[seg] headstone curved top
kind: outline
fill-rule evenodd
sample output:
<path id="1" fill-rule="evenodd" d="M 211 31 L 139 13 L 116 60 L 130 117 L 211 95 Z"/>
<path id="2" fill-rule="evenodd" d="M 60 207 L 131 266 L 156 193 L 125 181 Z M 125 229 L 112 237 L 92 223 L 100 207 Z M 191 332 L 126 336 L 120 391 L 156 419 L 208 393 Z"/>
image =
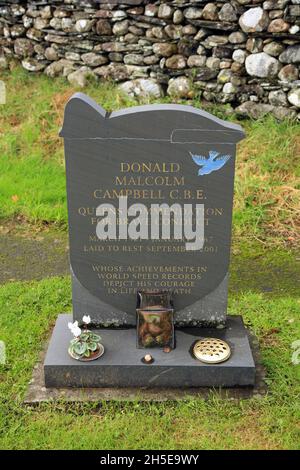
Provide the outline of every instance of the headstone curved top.
<path id="1" fill-rule="evenodd" d="M 176 312 L 176 322 L 181 325 L 217 325 L 225 322 L 226 316 L 228 267 L 229 263 L 235 158 L 236 144 L 245 136 L 241 126 L 223 121 L 206 112 L 191 106 L 166 104 L 140 106 L 109 113 L 84 94 L 76 92 L 66 105 L 64 121 L 60 136 L 64 138 L 66 163 L 71 270 L 72 274 L 74 318 L 81 319 L 83 313 L 89 313 L 96 324 L 121 326 L 135 324 L 136 291 L 140 289 L 170 289 L 174 291 L 174 305 Z M 197 238 L 197 224 L 200 214 L 204 215 L 204 245 Z"/>

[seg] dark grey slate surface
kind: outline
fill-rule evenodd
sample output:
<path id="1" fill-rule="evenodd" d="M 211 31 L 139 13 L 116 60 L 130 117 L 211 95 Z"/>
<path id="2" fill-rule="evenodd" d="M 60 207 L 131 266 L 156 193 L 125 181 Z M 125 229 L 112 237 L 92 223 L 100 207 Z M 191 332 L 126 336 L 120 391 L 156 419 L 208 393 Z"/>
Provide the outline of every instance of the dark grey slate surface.
<path id="1" fill-rule="evenodd" d="M 253 386 L 255 379 L 255 367 L 246 329 L 240 316 L 228 316 L 226 329 L 211 329 L 187 328 L 176 331 L 176 349 L 168 354 L 156 349 L 136 350 L 136 332 L 134 328 L 119 330 L 108 329 L 98 330 L 105 348 L 105 354 L 98 360 L 87 363 L 79 362 L 70 358 L 67 351 L 71 335 L 66 324 L 72 319 L 70 314 L 59 315 L 50 343 L 44 364 L 45 381 L 46 387 L 152 387 L 214 387 Z M 222 364 L 214 365 L 203 364 L 193 358 L 190 353 L 190 347 L 196 339 L 211 336 L 226 340 L 232 348 L 232 355 L 230 359 Z M 154 363 L 150 365 L 144 365 L 140 360 L 149 351 L 155 359 Z"/>
<path id="2" fill-rule="evenodd" d="M 228 267 L 229 263 L 235 157 L 236 143 L 244 137 L 241 127 L 223 121 L 205 112 L 190 106 L 176 105 L 149 105 L 108 113 L 85 95 L 78 93 L 73 96 L 66 106 L 64 124 L 60 135 L 64 137 L 65 143 L 70 245 L 70 259 L 73 282 L 73 313 L 75 319 L 81 320 L 83 314 L 89 314 L 96 325 L 135 325 L 136 288 L 170 288 L 175 291 L 174 302 L 177 325 L 213 325 L 224 324 L 226 320 Z M 118 205 L 118 197 L 115 192 L 120 190 L 139 191 L 128 195 L 128 205 L 138 202 L 149 206 L 154 203 L 204 204 L 206 213 L 205 243 L 202 251 L 182 251 L 186 242 L 178 240 L 161 241 L 141 240 L 102 241 L 96 238 L 96 207 L 104 202 Z M 229 160 L 219 169 L 208 174 L 198 174 L 204 167 L 193 160 L 191 154 L 203 156 L 206 160 L 212 151 L 218 152 L 220 156 L 229 155 Z M 135 163 L 166 165 L 163 170 L 147 173 L 121 172 L 121 164 Z M 155 184 L 146 184 L 145 176 L 159 177 Z M 165 276 L 168 270 L 175 270 L 178 278 L 172 273 L 171 282 Z"/>

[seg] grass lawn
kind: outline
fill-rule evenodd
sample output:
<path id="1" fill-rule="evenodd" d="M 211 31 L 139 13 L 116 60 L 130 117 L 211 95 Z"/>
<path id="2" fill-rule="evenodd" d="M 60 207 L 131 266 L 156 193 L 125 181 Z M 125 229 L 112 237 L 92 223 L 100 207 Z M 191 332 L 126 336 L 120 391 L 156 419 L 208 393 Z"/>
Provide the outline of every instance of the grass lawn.
<path id="1" fill-rule="evenodd" d="M 300 259 L 298 254 L 300 215 L 300 171 L 299 160 L 300 138 L 299 125 L 287 121 L 279 123 L 268 117 L 261 121 L 242 122 L 248 137 L 239 145 L 235 191 L 234 236 L 229 303 L 229 312 L 241 314 L 259 339 L 263 363 L 266 368 L 269 391 L 266 396 L 241 401 L 220 399 L 217 392 L 212 392 L 209 400 L 189 399 L 182 402 L 150 403 L 100 403 L 96 405 L 68 405 L 62 402 L 44 405 L 34 409 L 21 405 L 25 391 L 40 350 L 58 313 L 71 310 L 70 278 L 54 277 L 37 282 L 10 282 L 0 287 L 0 340 L 5 341 L 7 350 L 7 364 L 0 366 L 0 449 L 68 449 L 300 449 L 299 379 L 300 365 L 292 365 L 292 342 L 300 339 L 299 313 L 300 305 L 299 293 Z M 29 74 L 18 68 L 0 75 L 7 85 L 7 105 L 0 107 L 0 216 L 3 222 L 10 221 L 25 225 L 32 231 L 45 228 L 66 232 L 67 224 L 63 146 L 57 135 L 62 121 L 64 103 L 74 91 L 64 79 L 55 79 Z M 92 84 L 84 91 L 109 110 L 137 104 L 121 96 L 112 84 Z M 213 112 L 226 119 L 235 120 L 235 115 L 227 116 L 226 108 L 214 108 Z M 262 289 L 266 282 L 273 290 Z M 201 106 L 196 98 L 191 104 Z"/>

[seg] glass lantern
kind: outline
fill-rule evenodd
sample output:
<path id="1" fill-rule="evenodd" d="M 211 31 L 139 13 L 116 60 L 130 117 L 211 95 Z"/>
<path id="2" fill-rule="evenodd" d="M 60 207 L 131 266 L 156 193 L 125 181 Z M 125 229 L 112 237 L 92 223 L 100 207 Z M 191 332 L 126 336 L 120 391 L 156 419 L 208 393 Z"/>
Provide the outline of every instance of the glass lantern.
<path id="1" fill-rule="evenodd" d="M 174 348 L 174 311 L 172 303 L 172 293 L 169 291 L 138 291 L 138 297 L 137 320 L 137 348 L 144 348 L 155 347 L 166 348 L 164 347 Z"/>

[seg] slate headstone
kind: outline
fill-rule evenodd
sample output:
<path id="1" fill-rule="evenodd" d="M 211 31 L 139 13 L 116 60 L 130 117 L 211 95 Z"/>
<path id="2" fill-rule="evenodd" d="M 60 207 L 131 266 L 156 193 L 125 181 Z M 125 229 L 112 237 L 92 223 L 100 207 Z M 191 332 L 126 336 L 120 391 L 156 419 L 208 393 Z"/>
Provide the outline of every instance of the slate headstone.
<path id="1" fill-rule="evenodd" d="M 230 250 L 235 158 L 236 144 L 245 136 L 240 126 L 223 121 L 199 109 L 182 105 L 145 105 L 108 113 L 84 94 L 76 93 L 66 105 L 64 123 L 60 135 L 64 138 L 66 166 L 70 248 L 74 319 L 81 320 L 83 314 L 89 314 L 96 325 L 117 327 L 134 325 L 136 320 L 136 291 L 143 289 L 171 289 L 174 293 L 175 323 L 180 326 L 213 326 L 224 325 L 226 320 L 228 271 Z M 199 249 L 197 238 L 193 239 L 191 233 L 182 228 L 182 239 L 175 227 L 180 218 L 194 231 L 202 209 L 204 216 L 204 244 Z M 136 212 L 134 204 L 143 204 L 146 223 L 135 226 L 133 221 L 140 212 Z M 184 218 L 184 205 L 190 205 L 192 212 L 190 220 Z M 150 226 L 154 219 L 161 225 L 151 230 Z M 107 220 L 116 222 L 118 226 L 103 225 Z M 174 210 L 168 219 L 168 208 L 175 204 Z M 170 236 L 162 240 L 162 233 L 167 234 L 170 226 Z M 124 218 L 125 206 L 129 209 L 129 215 Z M 103 239 L 104 228 L 108 233 L 108 239 Z"/>

